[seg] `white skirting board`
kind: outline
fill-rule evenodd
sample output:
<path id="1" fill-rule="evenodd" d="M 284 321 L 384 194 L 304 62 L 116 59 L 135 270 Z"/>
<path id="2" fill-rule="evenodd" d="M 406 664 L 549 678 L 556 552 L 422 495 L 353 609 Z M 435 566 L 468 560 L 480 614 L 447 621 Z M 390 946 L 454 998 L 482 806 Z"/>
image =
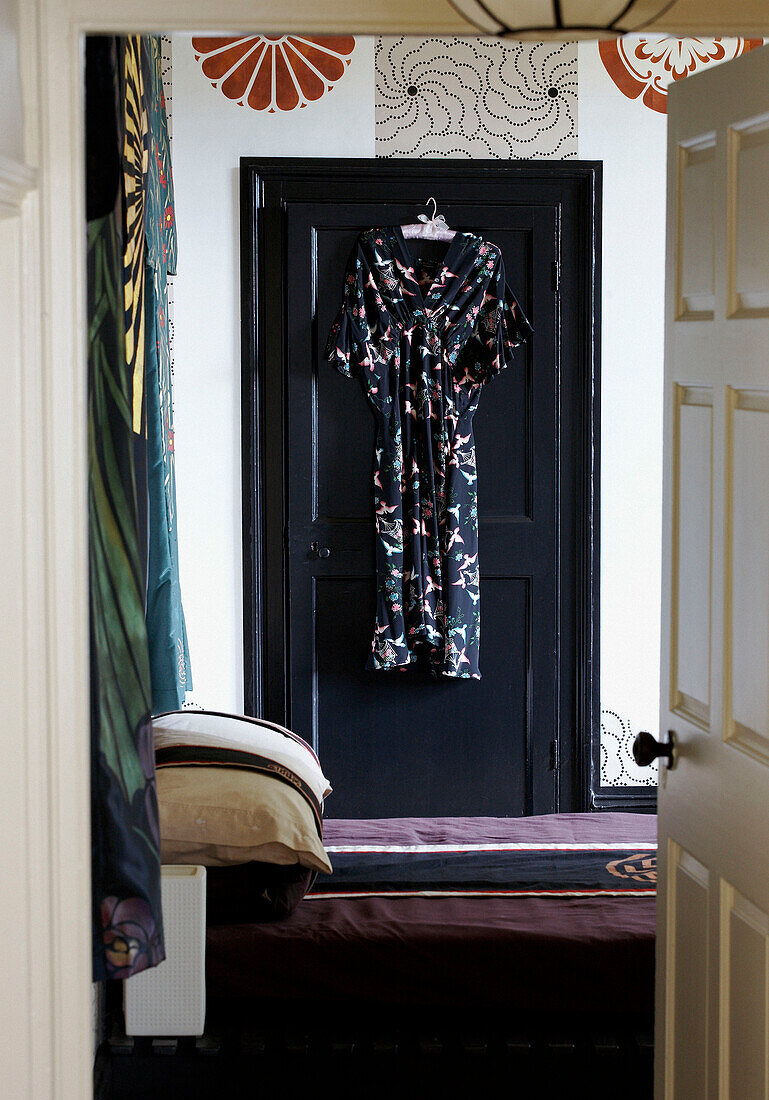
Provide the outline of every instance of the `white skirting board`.
<path id="1" fill-rule="evenodd" d="M 206 907 L 206 870 L 204 866 L 167 865 L 161 869 L 161 887 L 166 959 L 155 967 L 124 981 L 125 1030 L 127 1035 L 176 1036 L 203 1034 L 205 1023 L 205 933 Z"/>

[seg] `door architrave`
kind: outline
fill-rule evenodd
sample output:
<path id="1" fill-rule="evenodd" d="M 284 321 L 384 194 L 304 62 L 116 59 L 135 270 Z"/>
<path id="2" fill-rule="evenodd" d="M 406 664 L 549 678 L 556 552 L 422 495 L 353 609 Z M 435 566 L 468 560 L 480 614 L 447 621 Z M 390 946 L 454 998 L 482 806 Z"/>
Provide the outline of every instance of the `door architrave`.
<path id="1" fill-rule="evenodd" d="M 41 961 L 28 987 L 29 1019 L 21 1019 L 14 995 L 5 997 L 0 1015 L 0 1032 L 4 1037 L 4 1079 L 18 1084 L 18 1097 L 83 1099 L 91 1094 L 90 834 L 88 749 L 87 513 L 85 423 L 85 243 L 83 154 L 82 36 L 87 33 L 202 33 L 224 27 L 234 33 L 466 34 L 475 32 L 446 0 L 371 0 L 365 5 L 351 5 L 345 0 L 292 0 L 290 5 L 269 0 L 187 0 L 26 0 L 18 5 L 24 140 L 23 171 L 36 174 L 28 199 L 9 217 L 27 221 L 23 236 L 11 234 L 0 239 L 0 263 L 14 269 L 24 263 L 26 289 L 15 307 L 20 330 L 30 333 L 25 364 L 19 378 L 23 407 L 36 412 L 21 423 L 21 438 L 0 432 L 0 465 L 8 474 L 25 466 L 28 492 L 42 504 L 38 524 L 27 523 L 28 497 L 17 499 L 4 518 L 20 539 L 21 550 L 4 582 L 18 585 L 24 599 L 0 632 L 0 661 L 12 669 L 21 636 L 36 659 L 40 691 L 28 695 L 18 708 L 13 736 L 34 739 L 39 750 L 24 773 L 26 787 L 18 829 L 39 842 L 25 868 L 27 890 L 34 901 L 12 947 Z M 4 805 L 19 772 L 0 771 L 0 801 Z M 745 28 L 713 25 L 707 33 L 734 34 Z M 35 1042 L 29 1039 L 33 1019 Z"/>
<path id="2" fill-rule="evenodd" d="M 573 545 L 558 546 L 559 576 L 575 577 L 576 606 L 560 608 L 559 623 L 575 635 L 573 667 L 560 670 L 557 729 L 553 765 L 558 772 L 556 801 L 568 810 L 595 810 L 599 767 L 600 736 L 598 650 L 599 572 L 600 262 L 602 165 L 598 162 L 465 161 L 336 158 L 332 161 L 245 157 L 241 159 L 241 398 L 245 712 L 290 725 L 288 690 L 288 567 L 285 529 L 287 520 L 286 381 L 282 374 L 284 322 L 268 323 L 265 308 L 273 309 L 276 293 L 284 294 L 285 262 L 275 258 L 283 248 L 283 213 L 289 201 L 311 201 L 314 183 L 328 178 L 346 194 L 371 192 L 384 181 L 396 202 L 399 184 L 424 186 L 426 192 L 441 192 L 445 204 L 451 199 L 446 178 L 450 166 L 451 182 L 461 187 L 510 184 L 510 202 L 516 202 L 514 187 L 524 189 L 537 184 L 558 189 L 558 255 L 562 241 L 574 240 L 568 273 L 568 323 L 580 332 L 576 371 L 571 366 L 559 383 L 558 437 L 567 454 L 577 455 L 577 469 L 562 470 L 559 480 L 574 493 L 576 518 Z M 267 285 L 261 254 L 271 257 Z M 565 235 L 562 223 L 567 216 L 575 222 Z M 324 202 L 329 189 L 321 181 Z"/>

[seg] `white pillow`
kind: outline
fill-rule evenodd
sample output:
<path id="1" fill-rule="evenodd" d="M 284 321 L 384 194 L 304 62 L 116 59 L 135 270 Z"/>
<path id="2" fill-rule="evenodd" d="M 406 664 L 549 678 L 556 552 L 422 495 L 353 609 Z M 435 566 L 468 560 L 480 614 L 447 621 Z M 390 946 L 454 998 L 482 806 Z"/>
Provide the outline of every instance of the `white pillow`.
<path id="1" fill-rule="evenodd" d="M 184 763 L 184 748 L 197 747 L 209 751 L 210 764 L 226 765 L 227 756 L 231 752 L 233 761 L 244 761 L 248 759 L 236 754 L 242 754 L 286 768 L 308 786 L 321 808 L 324 800 L 332 789 L 311 746 L 301 738 L 284 727 L 259 719 L 199 710 L 185 710 L 166 713 L 153 718 L 155 751 L 169 762 Z"/>

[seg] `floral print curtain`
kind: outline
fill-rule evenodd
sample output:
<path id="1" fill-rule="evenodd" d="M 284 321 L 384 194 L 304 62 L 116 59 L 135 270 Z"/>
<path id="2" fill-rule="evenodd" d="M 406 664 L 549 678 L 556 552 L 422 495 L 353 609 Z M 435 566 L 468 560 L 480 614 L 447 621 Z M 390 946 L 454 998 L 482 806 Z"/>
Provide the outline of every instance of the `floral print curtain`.
<path id="1" fill-rule="evenodd" d="M 150 676 L 144 608 L 144 579 L 139 547 L 138 498 L 133 436 L 134 379 L 128 356 L 123 289 L 124 235 L 122 172 L 123 116 L 118 107 L 120 67 L 126 63 L 126 46 L 109 38 L 90 38 L 86 48 L 87 179 L 88 438 L 91 680 L 91 751 L 93 980 L 128 977 L 164 959 L 160 888 L 160 849 L 150 706 Z"/>
<path id="2" fill-rule="evenodd" d="M 91 37 L 86 44 L 87 224 L 89 557 L 90 575 L 93 979 L 128 977 L 164 960 L 160 885 L 160 847 L 151 715 L 153 699 L 182 699 L 188 661 L 175 549 L 175 495 L 173 487 L 170 370 L 166 316 L 166 275 L 175 265 L 175 238 L 171 244 L 167 225 L 174 220 L 167 132 L 160 75 L 158 39 L 134 37 L 127 38 Z M 161 635 L 163 652 L 172 649 L 174 662 L 154 661 L 153 637 Z M 155 594 L 166 586 L 169 569 L 177 579 L 159 612 Z M 174 548 L 159 555 L 156 546 Z"/>
<path id="3" fill-rule="evenodd" d="M 149 644 L 154 714 L 180 708 L 192 684 L 189 672 L 189 651 L 180 591 L 176 519 L 176 500 L 170 344 L 169 340 L 167 277 L 176 273 L 177 244 L 170 151 L 161 73 L 161 51 L 158 37 L 143 39 L 143 80 L 147 108 L 149 141 L 145 214 L 146 254 L 145 291 L 145 380 L 147 420 L 147 481 L 149 512 L 147 606 L 146 613 Z"/>

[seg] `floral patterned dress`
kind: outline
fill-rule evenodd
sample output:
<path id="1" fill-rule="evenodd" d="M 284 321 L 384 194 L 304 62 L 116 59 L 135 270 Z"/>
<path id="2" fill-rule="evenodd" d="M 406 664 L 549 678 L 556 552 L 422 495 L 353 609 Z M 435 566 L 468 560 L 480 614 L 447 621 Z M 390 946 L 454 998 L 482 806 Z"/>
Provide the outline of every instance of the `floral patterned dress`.
<path id="1" fill-rule="evenodd" d="M 361 232 L 348 264 L 343 305 L 331 329 L 325 354 L 345 376 L 359 376 L 377 422 L 374 500 L 377 530 L 377 610 L 369 669 L 390 669 L 414 665 L 422 652 L 435 675 L 479 679 L 480 611 L 476 469 L 473 422 L 482 387 L 513 360 L 513 350 L 531 333 L 531 327 L 507 286 L 500 249 L 476 235 L 457 232 L 439 264 L 414 259 L 398 226 Z"/>

